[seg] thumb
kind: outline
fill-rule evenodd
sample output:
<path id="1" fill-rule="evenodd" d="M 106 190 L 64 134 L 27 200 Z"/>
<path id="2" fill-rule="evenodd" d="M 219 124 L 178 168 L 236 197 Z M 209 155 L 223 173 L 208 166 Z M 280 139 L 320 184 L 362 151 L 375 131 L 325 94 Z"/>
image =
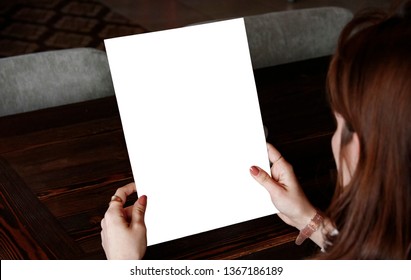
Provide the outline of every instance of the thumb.
<path id="1" fill-rule="evenodd" d="M 147 201 L 147 196 L 143 195 L 144 196 L 140 196 L 136 202 L 134 203 L 132 213 L 132 218 L 131 222 L 133 225 L 136 224 L 144 224 L 144 218 L 146 209 Z"/>
<path id="2" fill-rule="evenodd" d="M 283 187 L 273 180 L 272 178 L 267 172 L 260 168 L 256 166 L 253 166 L 250 168 L 250 172 L 253 178 L 265 188 L 269 193 L 272 198 L 276 197 L 278 193 Z"/>

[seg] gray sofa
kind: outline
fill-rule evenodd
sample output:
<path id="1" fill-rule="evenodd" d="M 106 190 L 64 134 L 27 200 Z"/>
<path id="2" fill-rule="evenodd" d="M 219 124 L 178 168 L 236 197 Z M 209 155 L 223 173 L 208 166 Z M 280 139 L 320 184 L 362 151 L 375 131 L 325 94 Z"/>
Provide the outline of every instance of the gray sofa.
<path id="1" fill-rule="evenodd" d="M 77 48 L 73 49 L 51 51 L 35 53 L 5 58 L 0 59 L 0 116 L 4 116 L 24 112 L 73 103 L 109 96 L 114 94 L 114 89 L 112 83 L 106 54 L 102 51 L 89 48 Z"/>
<path id="2" fill-rule="evenodd" d="M 252 62 L 255 69 L 325 56 L 333 54 L 338 40 L 338 37 L 342 29 L 353 16 L 352 12 L 344 8 L 336 7 L 323 7 L 315 8 L 275 12 L 253 16 L 245 17 L 245 23 Z"/>
<path id="3" fill-rule="evenodd" d="M 110 72 L 105 52 L 99 50 L 87 48 L 72 49 L 42 52 L 0 59 L 0 116 L 4 116 L 24 112 L 109 96 L 114 94 Z M 245 17 L 245 23 L 253 67 L 255 69 L 330 55 L 334 52 L 338 36 L 342 28 L 352 16 L 351 12 L 343 8 L 329 7 L 320 8 L 293 10 Z"/>

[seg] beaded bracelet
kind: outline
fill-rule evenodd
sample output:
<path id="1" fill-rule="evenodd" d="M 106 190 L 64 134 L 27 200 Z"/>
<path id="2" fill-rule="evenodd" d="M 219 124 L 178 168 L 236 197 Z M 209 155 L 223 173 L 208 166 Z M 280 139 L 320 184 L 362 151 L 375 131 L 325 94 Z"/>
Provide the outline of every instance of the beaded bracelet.
<path id="1" fill-rule="evenodd" d="M 320 226 L 323 222 L 324 218 L 322 217 L 318 211 L 317 211 L 315 215 L 311 220 L 300 232 L 295 241 L 296 245 L 300 245 L 316 231 Z"/>

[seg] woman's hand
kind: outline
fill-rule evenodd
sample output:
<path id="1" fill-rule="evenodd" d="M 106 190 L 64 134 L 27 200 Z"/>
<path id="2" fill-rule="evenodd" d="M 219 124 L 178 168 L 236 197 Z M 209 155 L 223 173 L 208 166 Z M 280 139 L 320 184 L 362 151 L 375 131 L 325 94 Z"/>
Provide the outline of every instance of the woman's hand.
<path id="1" fill-rule="evenodd" d="M 107 259 L 142 259 L 145 253 L 147 245 L 146 228 L 144 221 L 144 217 L 146 208 L 147 200 L 147 196 L 140 196 L 137 201 L 133 205 L 126 208 L 123 207 L 124 203 L 129 195 L 137 191 L 134 182 L 118 189 L 110 201 L 108 210 L 106 212 L 104 217 L 101 222 L 102 232 L 101 230 L 102 245 L 106 255 Z"/>
<path id="2" fill-rule="evenodd" d="M 292 167 L 271 144 L 267 144 L 269 159 L 272 164 L 271 171 L 272 177 L 261 168 L 254 166 L 250 168 L 250 173 L 260 184 L 266 188 L 270 195 L 273 203 L 280 213 L 278 215 L 284 222 L 300 230 L 306 226 L 314 216 L 316 214 L 316 210 L 307 199 L 298 182 Z"/>

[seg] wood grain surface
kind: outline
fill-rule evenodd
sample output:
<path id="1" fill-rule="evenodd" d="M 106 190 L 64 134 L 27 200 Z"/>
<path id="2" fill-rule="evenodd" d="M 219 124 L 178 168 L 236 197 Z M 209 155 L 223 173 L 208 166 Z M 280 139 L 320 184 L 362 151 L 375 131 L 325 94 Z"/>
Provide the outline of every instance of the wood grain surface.
<path id="1" fill-rule="evenodd" d="M 117 188 L 133 180 L 115 97 L 101 99 L 0 118 L 0 208 L 1 212 L 0 259 L 105 259 L 100 237 L 100 223 L 110 198 Z M 255 71 L 255 77 L 263 120 L 269 131 L 267 141 L 275 145 L 293 166 L 306 193 L 317 207 L 325 209 L 333 192 L 335 168 L 332 156 L 330 142 L 334 127 L 333 117 L 327 105 L 325 90 L 325 79 L 329 58 L 325 57 L 306 61 L 268 68 Z M 299 247 L 293 243 L 298 232 L 284 223 L 275 215 L 258 219 L 152 246 L 147 249 L 146 259 L 297 259 L 306 258 L 319 249 L 310 240 Z"/>

